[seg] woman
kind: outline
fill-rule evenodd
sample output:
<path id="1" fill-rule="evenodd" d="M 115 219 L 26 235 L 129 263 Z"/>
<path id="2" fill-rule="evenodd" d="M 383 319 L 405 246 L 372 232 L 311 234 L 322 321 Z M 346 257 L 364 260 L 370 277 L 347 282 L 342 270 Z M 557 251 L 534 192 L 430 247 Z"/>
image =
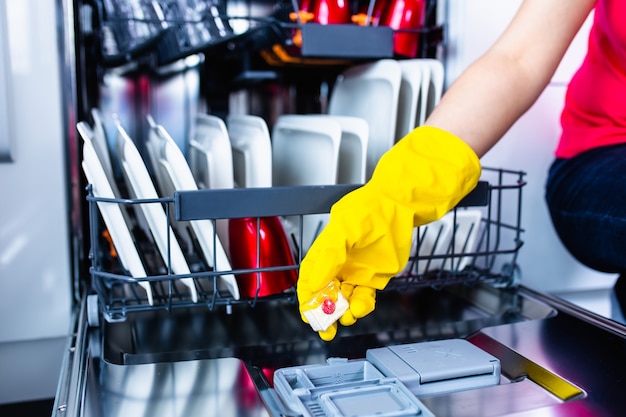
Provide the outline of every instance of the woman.
<path id="1" fill-rule="evenodd" d="M 626 12 L 626 2 L 614 0 L 525 0 L 506 30 L 491 48 L 456 80 L 423 126 L 412 131 L 382 157 L 367 184 L 342 198 L 332 209 L 328 225 L 315 241 L 302 263 L 298 285 L 298 295 L 302 314 L 314 307 L 309 301 L 330 283 L 335 283 L 350 305 L 340 319 L 341 325 L 350 325 L 374 310 L 376 290 L 384 288 L 390 278 L 400 271 L 408 261 L 412 228 L 440 218 L 476 186 L 480 174 L 480 159 L 535 101 L 547 85 L 570 43 L 591 11 L 595 8 L 594 23 L 591 30 L 587 57 L 569 85 L 562 117 L 562 134 L 548 178 L 546 197 L 555 228 L 568 250 L 585 265 L 604 272 L 626 273 L 626 197 L 620 186 L 626 175 L 626 25 L 621 24 Z M 338 331 L 336 323 L 318 333 L 323 340 L 332 340 Z M 616 286 L 618 295 L 625 285 L 621 278 Z"/>

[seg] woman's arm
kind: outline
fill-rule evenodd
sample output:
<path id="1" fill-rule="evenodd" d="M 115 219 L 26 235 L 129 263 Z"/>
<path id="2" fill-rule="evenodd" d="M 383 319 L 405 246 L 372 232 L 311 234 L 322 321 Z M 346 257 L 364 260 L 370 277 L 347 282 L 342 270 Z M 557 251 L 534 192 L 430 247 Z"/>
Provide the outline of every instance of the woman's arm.
<path id="1" fill-rule="evenodd" d="M 525 0 L 516 15 L 502 35 L 487 52 L 463 72 L 446 93 L 425 124 L 443 129 L 460 137 L 481 157 L 497 142 L 518 118 L 535 102 L 550 80 L 573 38 L 595 5 L 596 0 Z"/>

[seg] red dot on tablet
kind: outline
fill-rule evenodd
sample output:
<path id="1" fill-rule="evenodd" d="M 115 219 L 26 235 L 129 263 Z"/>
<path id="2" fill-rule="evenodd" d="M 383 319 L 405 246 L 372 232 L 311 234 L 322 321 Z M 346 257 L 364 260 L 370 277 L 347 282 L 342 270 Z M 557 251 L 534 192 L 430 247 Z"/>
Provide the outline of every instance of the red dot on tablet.
<path id="1" fill-rule="evenodd" d="M 323 302 L 322 306 L 322 310 L 325 314 L 330 315 L 334 313 L 336 306 L 335 307 L 335 302 L 329 298 L 326 298 Z"/>

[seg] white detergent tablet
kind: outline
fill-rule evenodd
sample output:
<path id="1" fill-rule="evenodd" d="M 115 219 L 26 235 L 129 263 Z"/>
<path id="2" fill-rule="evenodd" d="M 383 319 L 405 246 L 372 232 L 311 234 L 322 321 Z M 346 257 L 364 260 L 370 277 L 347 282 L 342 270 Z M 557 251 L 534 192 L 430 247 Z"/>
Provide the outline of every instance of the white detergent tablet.
<path id="1" fill-rule="evenodd" d="M 325 331 L 345 313 L 349 306 L 348 302 L 342 294 L 338 292 L 338 297 L 336 301 L 326 297 L 323 302 L 315 309 L 304 311 L 303 313 L 314 331 Z"/>

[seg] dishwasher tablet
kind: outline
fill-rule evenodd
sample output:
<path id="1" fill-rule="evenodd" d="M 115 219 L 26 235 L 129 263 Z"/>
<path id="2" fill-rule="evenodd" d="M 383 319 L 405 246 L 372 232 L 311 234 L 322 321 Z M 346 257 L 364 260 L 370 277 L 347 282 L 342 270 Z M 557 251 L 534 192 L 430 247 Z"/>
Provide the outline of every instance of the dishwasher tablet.
<path id="1" fill-rule="evenodd" d="M 330 358 L 323 364 L 297 366 L 279 369 L 274 374 L 274 387 L 285 406 L 304 416 L 313 417 L 345 417 L 350 416 L 395 417 L 412 416 L 435 417 L 417 397 L 496 385 L 500 383 L 500 363 L 498 359 L 463 339 L 450 339 L 439 341 L 406 344 L 367 350 L 365 359 Z"/>

